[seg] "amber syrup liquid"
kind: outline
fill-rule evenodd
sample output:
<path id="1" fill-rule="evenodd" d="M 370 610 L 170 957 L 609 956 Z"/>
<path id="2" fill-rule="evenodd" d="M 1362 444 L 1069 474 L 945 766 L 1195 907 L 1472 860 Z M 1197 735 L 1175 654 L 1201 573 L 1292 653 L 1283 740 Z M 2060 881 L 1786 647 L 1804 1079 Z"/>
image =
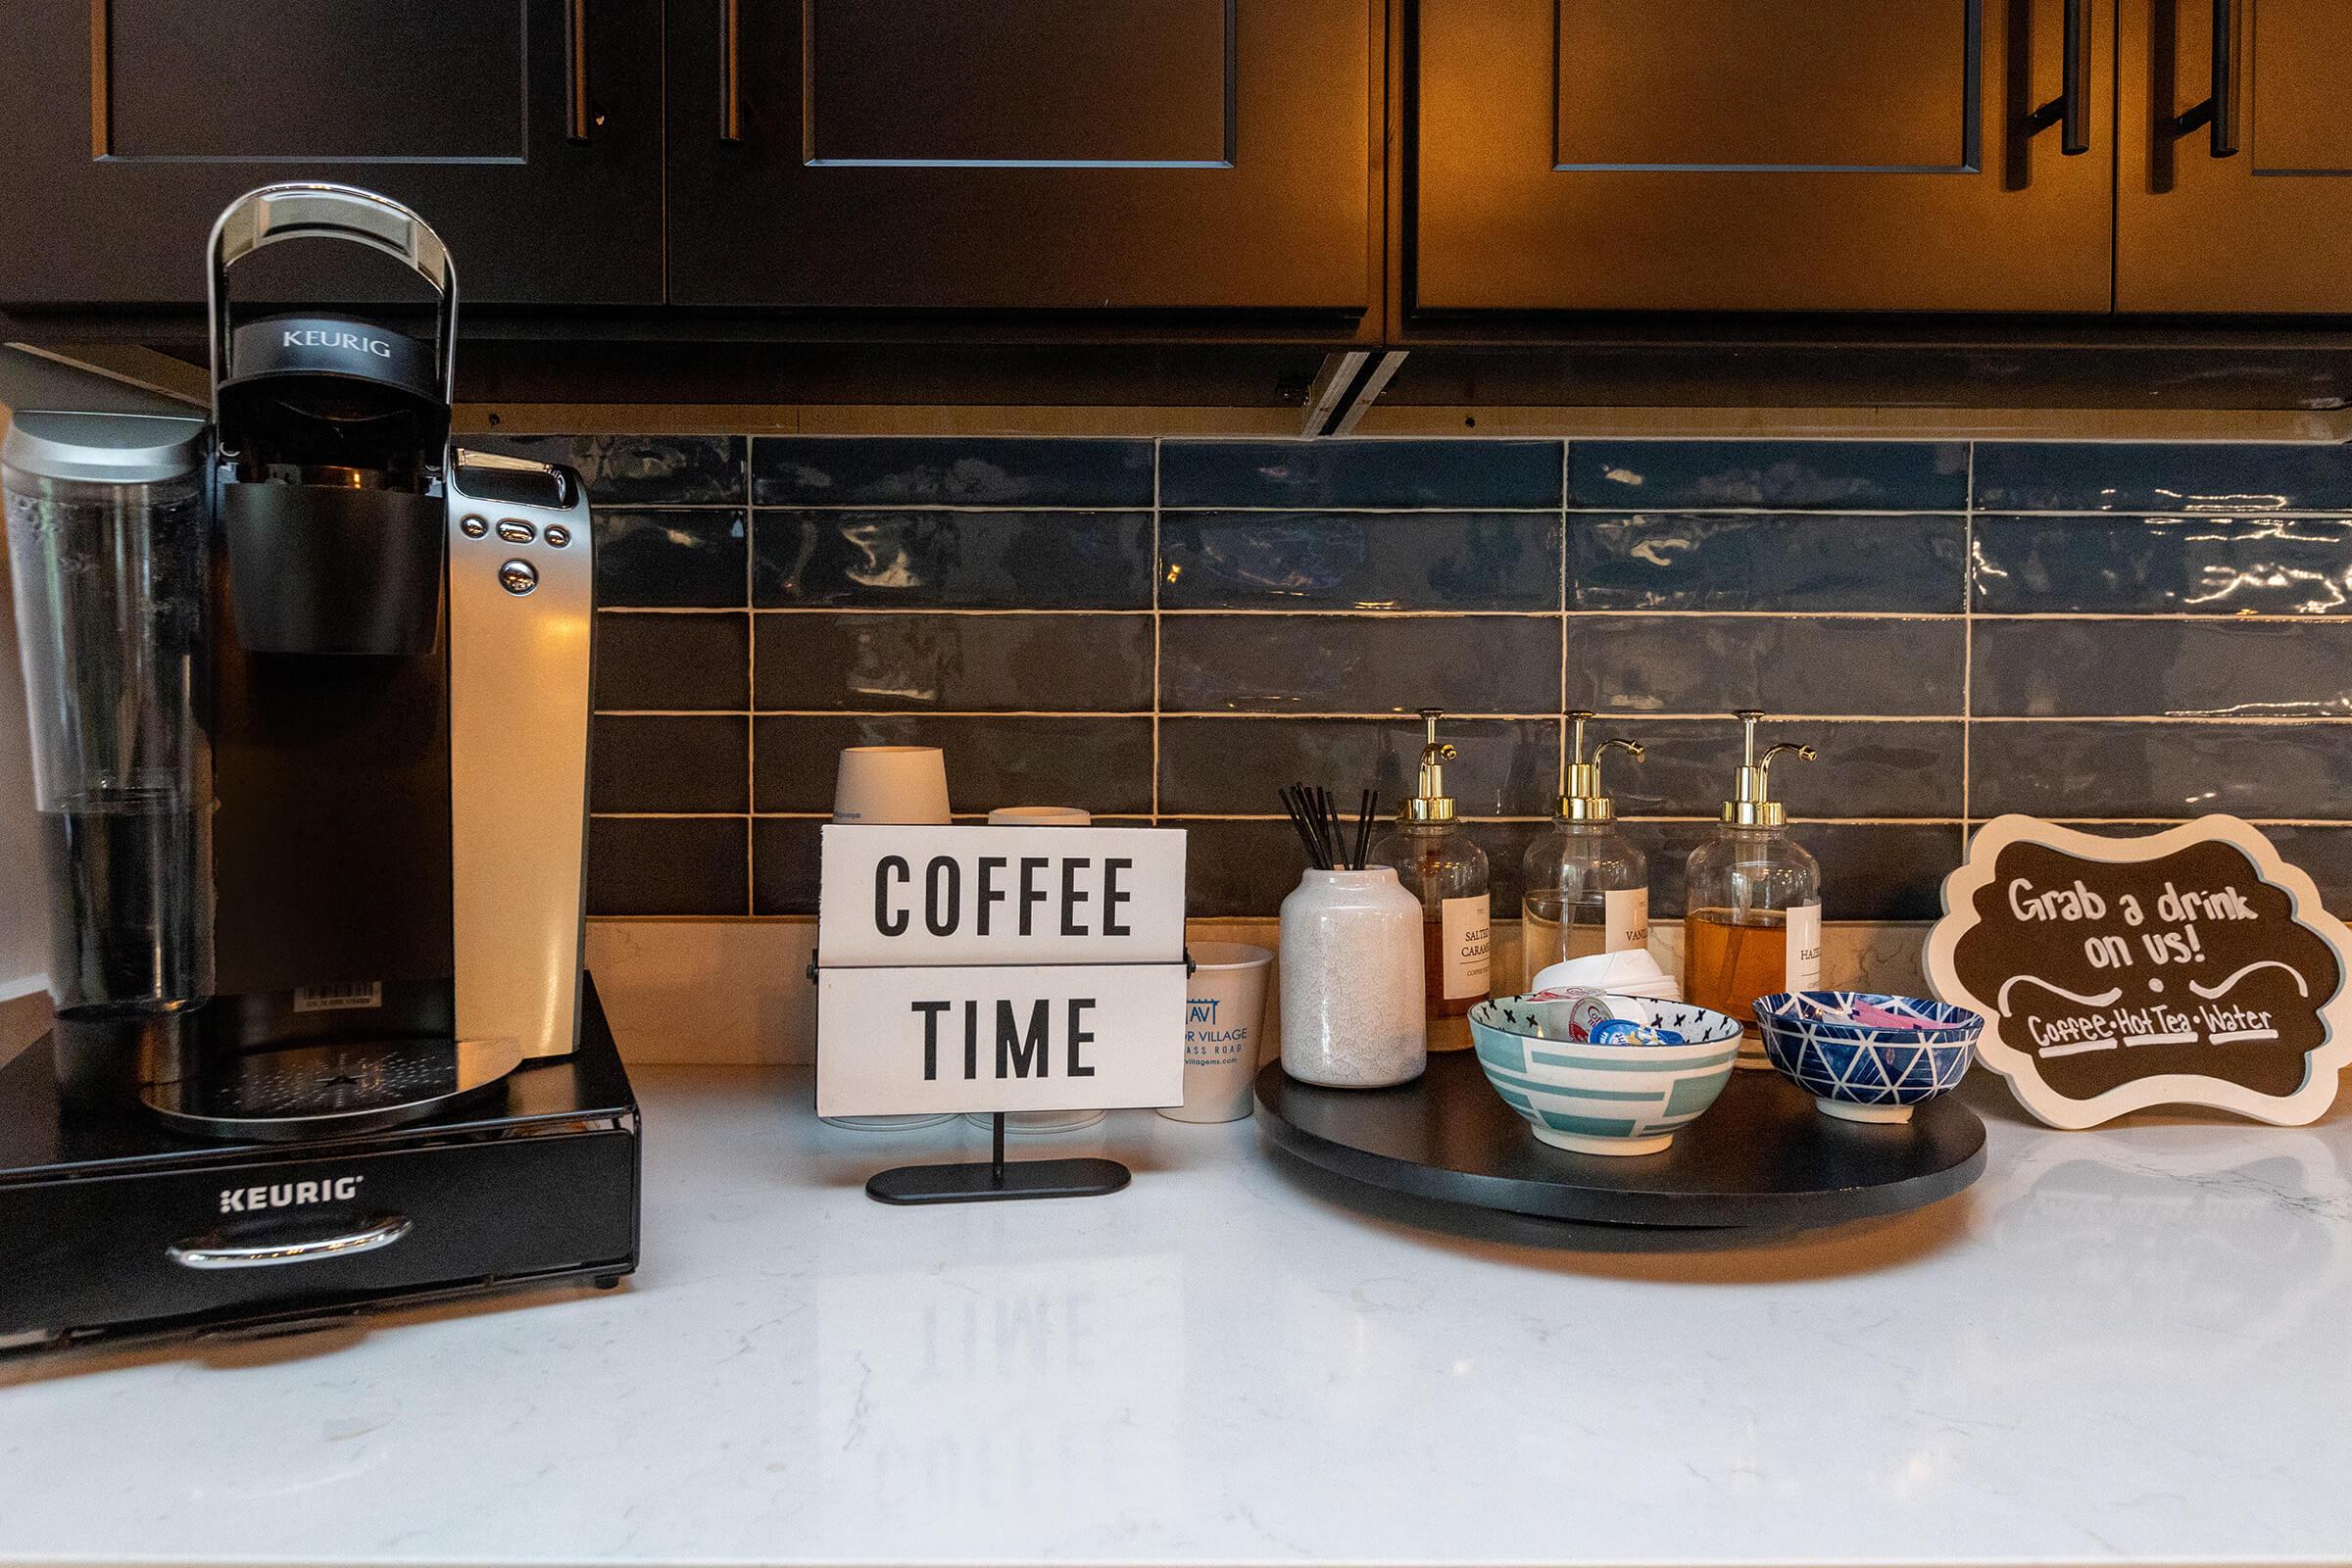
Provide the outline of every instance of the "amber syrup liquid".
<path id="1" fill-rule="evenodd" d="M 1776 910 L 1713 908 L 1691 911 L 1687 918 L 1684 989 L 1687 1002 L 1740 1019 L 1753 1041 L 1753 999 L 1787 989 L 1787 937 L 1785 912 Z"/>

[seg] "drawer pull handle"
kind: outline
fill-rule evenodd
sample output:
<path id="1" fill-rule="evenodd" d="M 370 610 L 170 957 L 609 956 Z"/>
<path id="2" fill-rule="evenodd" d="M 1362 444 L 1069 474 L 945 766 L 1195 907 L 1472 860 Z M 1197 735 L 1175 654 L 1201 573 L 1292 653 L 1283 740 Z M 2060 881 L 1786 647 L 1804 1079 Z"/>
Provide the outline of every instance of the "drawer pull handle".
<path id="1" fill-rule="evenodd" d="M 232 1245 L 213 1238 L 199 1238 L 168 1247 L 166 1255 L 184 1268 L 209 1271 L 277 1266 L 318 1261 L 374 1251 L 393 1245 L 411 1231 L 412 1223 L 406 1216 L 393 1215 L 361 1230 L 310 1241 Z"/>

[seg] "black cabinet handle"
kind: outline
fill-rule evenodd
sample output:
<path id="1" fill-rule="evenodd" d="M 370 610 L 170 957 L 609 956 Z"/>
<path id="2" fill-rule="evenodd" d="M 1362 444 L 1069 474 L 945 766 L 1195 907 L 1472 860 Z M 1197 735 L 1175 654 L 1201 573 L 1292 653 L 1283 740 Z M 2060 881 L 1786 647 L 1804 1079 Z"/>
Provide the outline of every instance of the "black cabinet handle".
<path id="1" fill-rule="evenodd" d="M 2090 0 L 2067 0 L 2063 44 L 2062 70 L 2064 81 L 2061 100 L 2061 154 L 2075 157 L 2088 152 L 2089 146 L 2088 118 L 2090 50 L 2089 45 Z"/>
<path id="2" fill-rule="evenodd" d="M 2090 0 L 2064 0 L 2064 24 L 2062 49 L 2062 89 L 2058 98 L 2034 111 L 2027 120 L 2028 129 L 2037 131 L 2057 122 L 2061 127 L 2061 153 L 2067 157 L 2082 155 L 2089 151 Z"/>
<path id="3" fill-rule="evenodd" d="M 2212 0 L 2211 88 L 2209 98 L 2175 119 L 2175 133 L 2184 135 L 2198 128 L 2209 128 L 2211 157 L 2226 160 L 2239 151 L 2236 129 L 2235 76 L 2236 8 L 2233 0 Z"/>
<path id="4" fill-rule="evenodd" d="M 589 53 L 587 0 L 565 0 L 564 30 L 566 91 L 566 139 L 575 143 L 587 143 L 591 140 L 592 117 L 589 95 Z"/>
<path id="5" fill-rule="evenodd" d="M 741 78 L 740 0 L 720 0 L 720 140 L 735 144 L 743 139 Z"/>

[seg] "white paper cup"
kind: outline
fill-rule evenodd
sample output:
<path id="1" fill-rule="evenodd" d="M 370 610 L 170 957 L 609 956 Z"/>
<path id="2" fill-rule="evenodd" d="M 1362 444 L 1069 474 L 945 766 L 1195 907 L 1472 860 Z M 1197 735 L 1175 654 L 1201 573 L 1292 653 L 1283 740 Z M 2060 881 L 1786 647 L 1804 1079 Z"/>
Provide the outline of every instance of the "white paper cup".
<path id="1" fill-rule="evenodd" d="M 1033 826 L 1091 826 L 1091 814 L 1087 809 L 1071 807 L 1040 806 L 1010 806 L 991 809 L 988 818 L 989 825 Z"/>
<path id="2" fill-rule="evenodd" d="M 951 817 L 943 752 L 935 746 L 862 746 L 844 749 L 840 757 L 832 820 L 842 823 L 915 825 L 946 825 Z"/>
<path id="3" fill-rule="evenodd" d="M 1186 1057 L 1183 1105 L 1158 1109 L 1161 1116 L 1192 1123 L 1227 1122 L 1250 1116 L 1269 969 L 1274 954 L 1263 947 L 1224 942 L 1194 942 L 1188 947 L 1196 967 L 1188 987 Z"/>

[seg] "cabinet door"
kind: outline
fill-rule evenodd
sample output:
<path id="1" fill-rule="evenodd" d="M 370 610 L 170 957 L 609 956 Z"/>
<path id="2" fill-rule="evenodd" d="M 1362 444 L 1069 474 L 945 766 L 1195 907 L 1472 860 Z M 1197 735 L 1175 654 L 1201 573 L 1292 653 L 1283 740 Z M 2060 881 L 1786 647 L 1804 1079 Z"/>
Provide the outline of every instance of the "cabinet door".
<path id="1" fill-rule="evenodd" d="M 677 303 L 860 308 L 1364 311 L 1372 300 L 1370 230 L 1377 0 L 821 0 L 754 5 L 735 0 L 671 0 L 668 71 L 670 282 Z"/>
<path id="2" fill-rule="evenodd" d="M 0 302 L 21 305 L 199 305 L 204 297 L 204 250 L 214 219 L 240 192 L 272 181 L 326 179 L 372 188 L 414 207 L 450 244 L 467 303 L 656 302 L 661 298 L 659 0 L 31 0 L 11 8 L 0 79 L 0 206 L 10 237 L 0 248 Z M 371 294 L 373 278 L 335 257 L 325 276 Z"/>
<path id="3" fill-rule="evenodd" d="M 2352 120 L 2346 117 L 2347 63 L 2352 63 L 2352 5 L 2342 0 L 2238 0 L 2223 6 L 2221 72 L 2216 72 L 2216 0 L 2125 0 L 2121 35 L 2122 116 L 2117 266 L 2118 310 L 2130 312 L 2343 313 L 2352 310 Z M 2209 114 L 2218 85 L 2225 110 L 2218 138 Z"/>
<path id="4" fill-rule="evenodd" d="M 1412 0 L 1419 36 L 1406 44 L 1415 78 L 1412 304 L 1421 310 L 1961 311 L 2107 311 L 2111 301 L 2113 0 Z M 2065 157 L 2055 111 L 2065 85 L 2069 7 L 2079 7 L 2077 100 L 2088 151 Z"/>

